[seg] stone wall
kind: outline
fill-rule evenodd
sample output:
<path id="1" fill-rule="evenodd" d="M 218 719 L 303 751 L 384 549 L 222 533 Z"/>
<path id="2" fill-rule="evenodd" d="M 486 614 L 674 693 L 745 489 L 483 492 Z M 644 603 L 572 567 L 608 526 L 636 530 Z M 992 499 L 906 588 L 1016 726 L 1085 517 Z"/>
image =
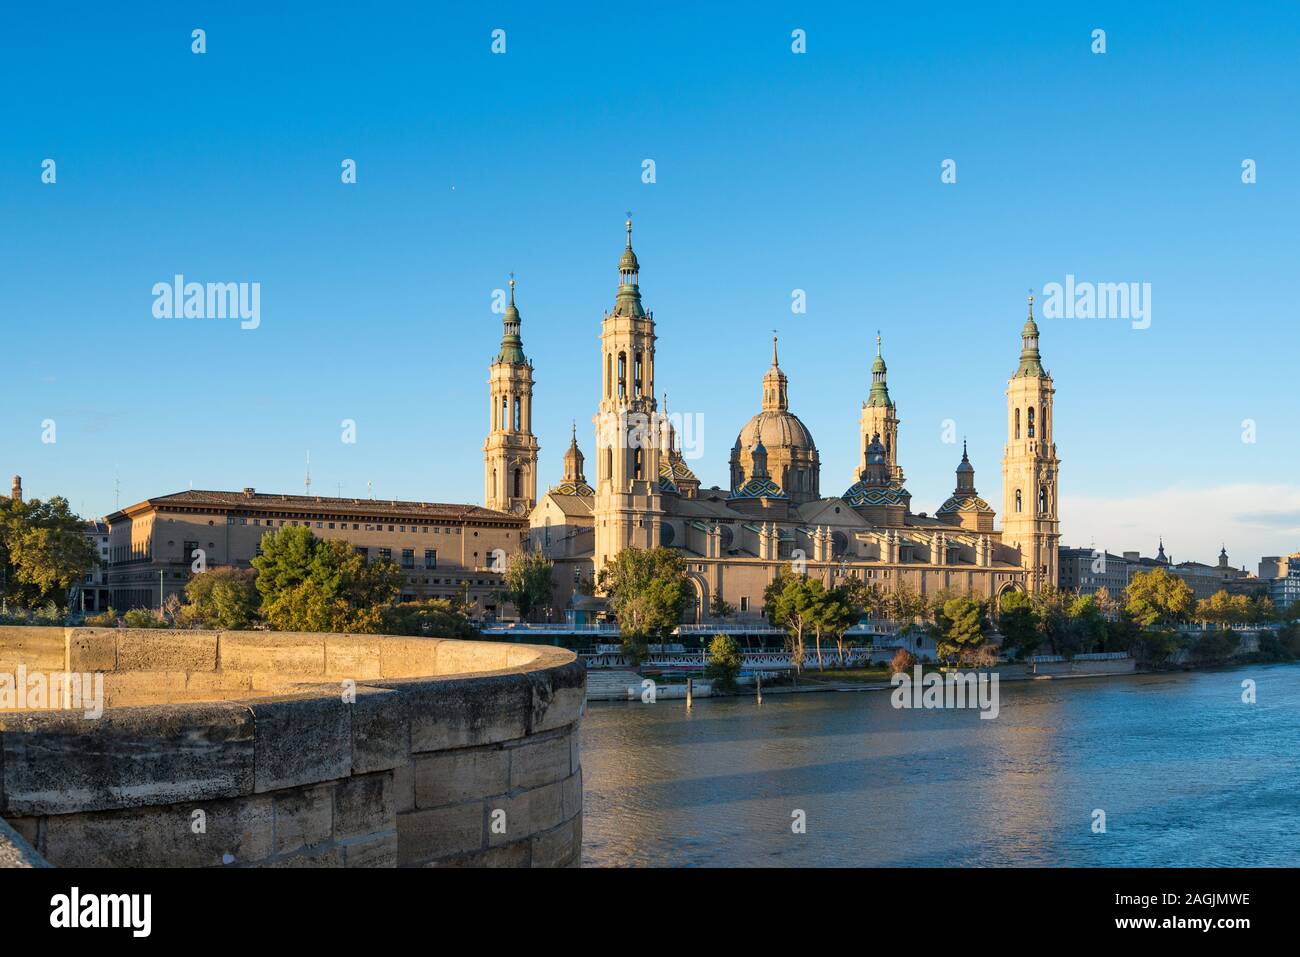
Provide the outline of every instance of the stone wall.
<path id="1" fill-rule="evenodd" d="M 0 815 L 51 864 L 58 866 L 560 866 L 580 863 L 582 790 L 578 737 L 585 696 L 585 670 L 572 653 L 558 648 L 489 642 L 360 635 L 0 627 L 0 673 L 66 670 L 101 673 L 107 707 L 97 719 L 71 710 L 0 711 Z"/>

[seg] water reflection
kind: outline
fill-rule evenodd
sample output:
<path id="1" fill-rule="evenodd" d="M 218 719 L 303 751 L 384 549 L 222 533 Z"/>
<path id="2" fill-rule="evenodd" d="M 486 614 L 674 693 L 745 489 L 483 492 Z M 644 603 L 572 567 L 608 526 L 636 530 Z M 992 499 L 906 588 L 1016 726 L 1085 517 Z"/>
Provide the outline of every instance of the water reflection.
<path id="1" fill-rule="evenodd" d="M 588 865 L 974 866 L 985 865 L 1300 865 L 1300 666 L 1261 666 L 1171 675 L 1002 684 L 1000 718 L 982 721 L 977 710 L 894 710 L 882 692 L 768 695 L 760 708 L 750 698 L 699 702 L 688 714 L 683 702 L 591 704 L 584 723 L 585 861 Z M 1241 704 L 1241 679 L 1258 682 L 1258 704 Z M 1106 811 L 1107 834 L 1092 833 L 1092 810 Z M 791 833 L 792 811 L 806 812 L 807 833 Z"/>

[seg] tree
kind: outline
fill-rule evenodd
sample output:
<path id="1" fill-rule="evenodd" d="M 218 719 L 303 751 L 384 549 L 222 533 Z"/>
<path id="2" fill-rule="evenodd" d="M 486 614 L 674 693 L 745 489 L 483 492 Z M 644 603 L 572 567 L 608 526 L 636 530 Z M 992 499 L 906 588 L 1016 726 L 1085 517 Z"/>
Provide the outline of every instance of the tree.
<path id="1" fill-rule="evenodd" d="M 806 575 L 791 574 L 780 574 L 765 590 L 765 601 L 769 619 L 774 626 L 784 628 L 787 633 L 786 644 L 791 653 L 796 673 L 801 673 L 805 656 L 805 634 L 817 621 L 825 588 L 820 580 L 811 579 Z"/>
<path id="2" fill-rule="evenodd" d="M 258 572 L 256 587 L 262 597 L 261 615 L 274 629 L 289 631 L 328 631 L 374 633 L 382 631 L 384 609 L 390 607 L 400 592 L 402 570 L 392 561 L 365 562 L 346 541 L 316 538 L 308 528 L 287 526 L 263 536 L 260 555 L 251 562 Z"/>
<path id="3" fill-rule="evenodd" d="M 23 607 L 36 607 L 52 602 L 60 608 L 67 607 L 70 587 L 83 580 L 97 560 L 94 542 L 86 535 L 84 521 L 72 512 L 65 498 L 57 496 L 45 501 L 35 499 L 24 502 L 11 499 L 0 500 L 0 597 Z"/>
<path id="4" fill-rule="evenodd" d="M 926 600 L 901 581 L 893 591 L 884 596 L 883 603 L 883 609 L 888 617 L 906 624 L 913 622 L 918 618 L 926 614 L 927 606 Z"/>
<path id="5" fill-rule="evenodd" d="M 475 637 L 478 633 L 458 603 L 445 599 L 430 599 L 425 601 L 402 603 L 384 610 L 382 617 L 383 632 L 387 634 L 425 636 L 443 638 L 466 639 Z"/>
<path id="6" fill-rule="evenodd" d="M 723 620 L 732 616 L 735 612 L 735 606 L 725 601 L 720 592 L 715 592 L 712 597 L 709 608 L 709 614 L 711 618 Z"/>
<path id="7" fill-rule="evenodd" d="M 1149 571 L 1135 573 L 1125 592 L 1126 597 L 1125 608 L 1135 621 L 1143 628 L 1157 626 L 1166 627 L 1186 618 L 1193 609 L 1193 591 L 1182 578 L 1171 574 L 1164 568 L 1156 568 Z"/>
<path id="8" fill-rule="evenodd" d="M 521 619 L 528 622 L 536 610 L 550 606 L 554 589 L 552 574 L 555 564 L 540 552 L 520 552 L 510 558 L 503 576 L 503 587 L 498 593 L 499 598 L 514 605 Z"/>
<path id="9" fill-rule="evenodd" d="M 742 656 L 739 646 L 733 637 L 727 634 L 719 634 L 712 639 L 709 650 L 709 658 L 705 674 L 711 681 L 714 688 L 723 691 L 731 691 L 735 689 L 742 664 Z"/>
<path id="10" fill-rule="evenodd" d="M 855 625 L 865 612 L 861 603 L 867 596 L 859 579 L 849 577 L 845 582 L 828 592 L 822 616 L 823 629 L 835 640 L 841 664 L 846 663 L 846 644 L 845 637 L 848 629 Z"/>
<path id="11" fill-rule="evenodd" d="M 1069 600 L 1066 607 L 1068 624 L 1065 634 L 1065 646 L 1060 649 L 1060 653 L 1072 658 L 1077 653 L 1092 652 L 1104 645 L 1107 628 L 1107 624 L 1099 604 L 1093 595 L 1076 595 Z"/>
<path id="12" fill-rule="evenodd" d="M 938 639 L 936 650 L 940 657 L 950 661 L 972 656 L 985 644 L 984 608 L 981 602 L 968 596 L 947 599 L 941 610 L 942 634 Z"/>
<path id="13" fill-rule="evenodd" d="M 1039 630 L 1039 620 L 1030 596 L 1023 592 L 1013 591 L 1003 595 L 1000 600 L 999 628 L 1003 636 L 1003 648 L 1021 657 L 1032 655 L 1038 647 L 1042 639 Z"/>
<path id="14" fill-rule="evenodd" d="M 628 547 L 619 552 L 599 574 L 598 587 L 607 596 L 610 607 L 616 615 L 625 650 L 638 661 L 644 660 L 648 642 L 654 638 L 664 639 L 678 624 L 690 598 L 684 563 L 678 552 L 662 547 L 647 549 Z"/>
<path id="15" fill-rule="evenodd" d="M 1032 598 L 1035 612 L 1038 618 L 1041 640 L 1046 643 L 1052 654 L 1064 654 L 1070 646 L 1068 603 L 1071 597 L 1052 585 L 1033 593 Z"/>
<path id="16" fill-rule="evenodd" d="M 231 567 L 217 567 L 191 577 L 185 588 L 187 603 L 177 616 L 179 623 L 216 629 L 240 630 L 249 628 L 257 619 L 260 599 L 255 583 L 256 573 L 250 570 L 242 570 Z"/>

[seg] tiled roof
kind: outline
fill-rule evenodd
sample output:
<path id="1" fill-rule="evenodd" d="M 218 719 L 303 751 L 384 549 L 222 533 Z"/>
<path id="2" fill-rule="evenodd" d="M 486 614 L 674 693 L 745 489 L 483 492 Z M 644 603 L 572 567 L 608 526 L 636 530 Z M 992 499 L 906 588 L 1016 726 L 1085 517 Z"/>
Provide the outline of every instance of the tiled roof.
<path id="1" fill-rule="evenodd" d="M 147 499 L 145 503 L 155 507 L 174 506 L 189 508 L 243 509 L 256 510 L 314 512 L 338 514 L 455 520 L 508 520 L 523 524 L 526 518 L 473 505 L 297 495 L 288 495 L 246 492 L 200 490 L 188 490 Z"/>

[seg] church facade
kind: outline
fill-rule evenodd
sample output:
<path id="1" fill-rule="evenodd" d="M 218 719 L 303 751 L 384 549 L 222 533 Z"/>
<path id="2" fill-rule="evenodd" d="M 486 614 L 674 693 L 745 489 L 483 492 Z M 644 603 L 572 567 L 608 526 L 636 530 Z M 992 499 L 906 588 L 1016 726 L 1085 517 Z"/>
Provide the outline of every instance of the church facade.
<path id="1" fill-rule="evenodd" d="M 622 548 L 665 546 L 680 551 L 696 598 L 684 620 L 705 623 L 716 595 L 731 605 L 741 619 L 761 616 L 763 590 L 789 564 L 833 586 L 850 575 L 889 591 L 904 587 L 926 596 L 947 588 L 994 600 L 1009 591 L 1034 591 L 1057 582 L 1059 460 L 1054 446 L 1053 381 L 1041 363 L 1032 296 L 1021 336 L 1020 362 L 1007 387 L 1008 436 L 1002 461 L 1003 517 L 999 531 L 991 504 L 977 492 L 974 468 L 964 447 L 952 495 L 932 514 L 914 512 L 899 457 L 899 420 L 879 340 L 859 426 L 859 459 L 852 484 L 840 494 L 826 494 L 821 482 L 819 453 L 810 431 L 790 407 L 789 384 L 773 340 L 772 362 L 762 379 L 760 410 L 740 429 L 732 449 L 727 487 L 704 487 L 684 460 L 671 418 L 655 399 L 655 316 L 643 306 L 629 220 L 614 305 L 602 321 L 599 356 L 594 357 L 599 394 L 593 418 L 595 439 L 591 481 L 574 426 L 559 481 L 537 498 L 537 440 L 531 433 L 532 367 L 523 352 L 519 315 L 512 294 L 500 354 L 491 368 L 491 426 L 485 446 L 485 481 L 489 507 L 529 514 L 529 544 L 556 562 L 555 608 L 562 609 Z"/>

